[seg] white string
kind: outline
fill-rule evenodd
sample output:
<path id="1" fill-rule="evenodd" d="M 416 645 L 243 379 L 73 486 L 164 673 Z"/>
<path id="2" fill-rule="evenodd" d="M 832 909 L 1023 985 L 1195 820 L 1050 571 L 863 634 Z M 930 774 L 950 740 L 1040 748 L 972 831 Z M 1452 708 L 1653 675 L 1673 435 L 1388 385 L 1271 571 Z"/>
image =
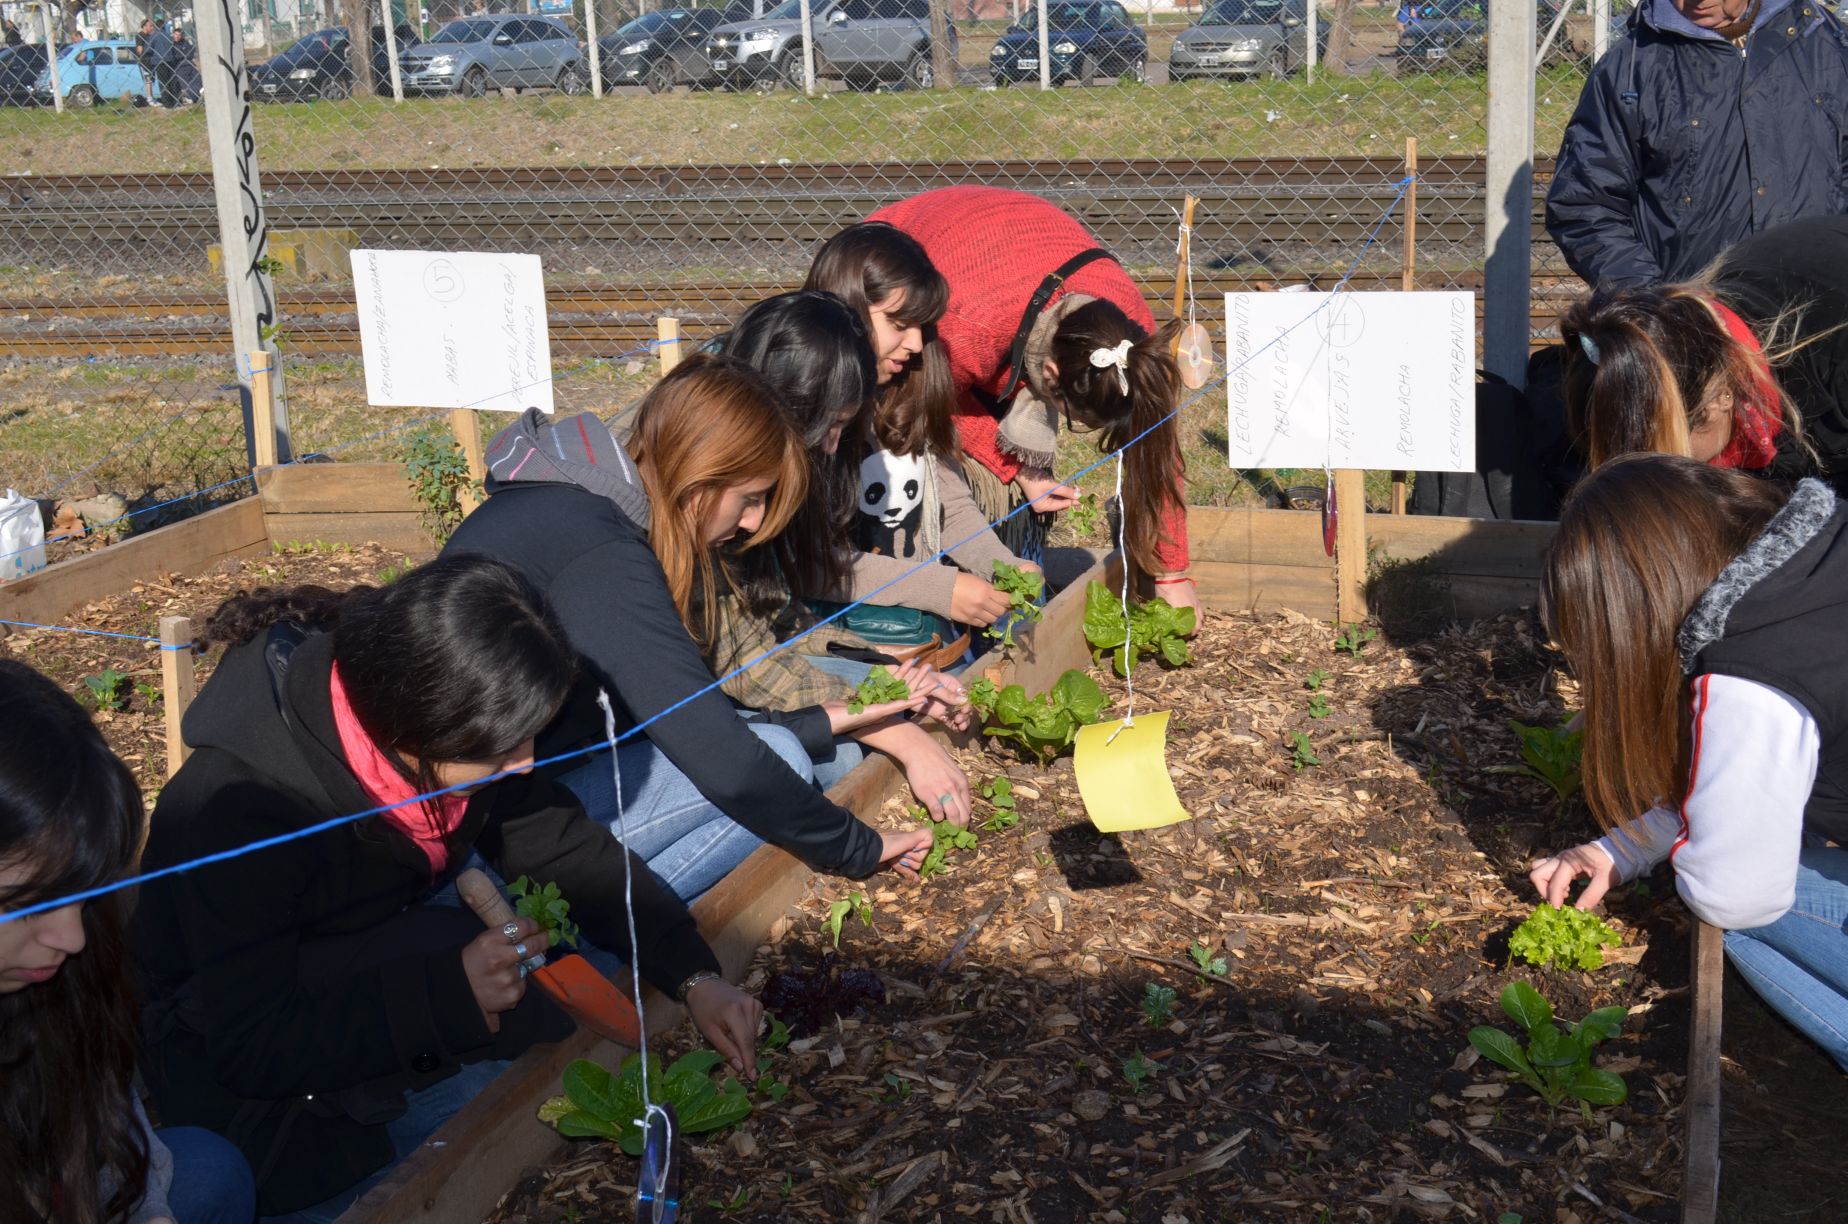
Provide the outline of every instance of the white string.
<path id="1" fill-rule="evenodd" d="M 660 1113 L 668 1130 L 668 1143 L 670 1151 L 674 1140 L 672 1116 L 652 1101 L 649 1083 L 649 1062 L 647 1028 L 639 966 L 639 942 L 632 900 L 633 876 L 639 862 L 628 852 L 624 824 L 624 805 L 618 750 L 611 750 L 611 766 L 615 789 L 616 810 L 615 829 L 617 840 L 625 848 L 624 901 L 630 939 L 630 964 L 634 1001 L 637 1012 L 641 1067 L 641 1096 L 644 1107 L 643 1116 L 632 1120 L 645 1134 L 649 1118 Z M 615 716 L 607 692 L 599 687 L 598 703 L 603 712 L 606 736 L 613 743 L 616 738 Z"/>
<path id="2" fill-rule="evenodd" d="M 1127 691 L 1127 709 L 1125 717 L 1105 742 L 1107 747 L 1124 730 L 1134 725 L 1134 711 L 1133 669 L 1130 658 L 1131 632 L 1129 609 L 1129 591 L 1133 575 L 1132 562 L 1124 543 L 1125 534 L 1126 504 L 1123 498 L 1123 459 L 1120 453 L 1116 461 L 1115 492 L 1118 509 L 1117 520 L 1117 549 L 1123 565 L 1123 582 L 1121 590 L 1121 604 L 1125 636 L 1122 646 L 1122 659 Z"/>

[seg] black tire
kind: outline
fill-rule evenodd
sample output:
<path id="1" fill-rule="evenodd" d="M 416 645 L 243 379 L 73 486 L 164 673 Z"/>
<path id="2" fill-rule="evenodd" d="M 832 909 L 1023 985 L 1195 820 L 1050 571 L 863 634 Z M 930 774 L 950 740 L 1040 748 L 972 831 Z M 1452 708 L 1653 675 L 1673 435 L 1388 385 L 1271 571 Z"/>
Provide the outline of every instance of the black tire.
<path id="1" fill-rule="evenodd" d="M 999 89 L 1011 86 L 1011 78 L 1002 73 L 995 73 L 993 76 L 993 81 L 995 88 Z"/>
<path id="2" fill-rule="evenodd" d="M 480 66 L 470 68 L 463 76 L 456 87 L 456 92 L 461 96 L 469 98 L 480 98 L 485 96 L 487 91 L 486 72 Z"/>
<path id="3" fill-rule="evenodd" d="M 584 94 L 587 90 L 588 81 L 584 73 L 577 64 L 571 64 L 562 68 L 555 82 L 555 87 L 559 93 L 569 96 L 578 96 Z"/>
<path id="4" fill-rule="evenodd" d="M 1080 86 L 1089 87 L 1095 83 L 1097 72 L 1096 63 L 1089 54 L 1081 56 L 1075 73 L 1075 79 Z"/>
<path id="5" fill-rule="evenodd" d="M 342 77 L 329 77 L 320 87 L 318 95 L 320 100 L 331 101 L 342 101 L 351 95 L 351 82 Z M 383 88 L 377 92 L 388 94 L 390 93 L 389 75 Z"/>
<path id="6" fill-rule="evenodd" d="M 914 52 L 907 64 L 904 80 L 907 87 L 920 90 L 929 90 L 935 86 L 935 69 L 928 48 Z"/>
<path id="7" fill-rule="evenodd" d="M 1146 84 L 1148 79 L 1146 57 L 1139 54 L 1132 57 L 1125 65 L 1118 77 L 1119 84 L 1128 84 L 1139 85 Z"/>
<path id="8" fill-rule="evenodd" d="M 776 61 L 771 73 L 761 83 L 764 88 L 771 89 L 786 87 L 796 90 L 802 90 L 804 86 L 802 54 L 798 43 Z"/>
<path id="9" fill-rule="evenodd" d="M 97 100 L 96 91 L 90 85 L 76 85 L 66 95 L 66 104 L 77 109 L 87 109 L 94 106 Z"/>
<path id="10" fill-rule="evenodd" d="M 1272 80 L 1286 80 L 1290 74 L 1290 59 L 1287 47 L 1280 45 L 1272 53 L 1267 62 L 1266 73 Z"/>
<path id="11" fill-rule="evenodd" d="M 651 64 L 644 75 L 643 83 L 650 93 L 658 94 L 671 91 L 675 83 L 673 70 L 668 60 L 660 59 Z"/>

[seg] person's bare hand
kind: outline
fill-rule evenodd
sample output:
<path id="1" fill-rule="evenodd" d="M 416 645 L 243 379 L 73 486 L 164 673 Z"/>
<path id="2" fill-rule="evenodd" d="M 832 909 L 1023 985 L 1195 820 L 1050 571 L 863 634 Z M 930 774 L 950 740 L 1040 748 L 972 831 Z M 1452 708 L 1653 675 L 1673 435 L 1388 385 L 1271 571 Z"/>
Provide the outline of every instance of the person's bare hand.
<path id="1" fill-rule="evenodd" d="M 918 869 L 935 839 L 929 829 L 916 828 L 906 830 L 881 832 L 882 848 L 880 861 L 882 868 L 889 868 L 902 877 L 914 881 L 918 879 Z"/>
<path id="2" fill-rule="evenodd" d="M 712 1046 L 741 1078 L 751 1074 L 755 1065 L 756 1043 L 763 1016 L 763 1005 L 754 997 L 721 978 L 709 978 L 699 982 L 687 993 L 687 1008 L 696 1025 Z"/>
<path id="3" fill-rule="evenodd" d="M 518 969 L 522 957 L 515 944 L 523 945 L 527 959 L 547 949 L 547 937 L 533 918 L 517 917 L 513 921 L 519 932 L 516 940 L 510 941 L 500 927 L 485 930 L 462 949 L 461 958 L 465 975 L 490 1032 L 499 1033 L 499 1015 L 516 1007 L 525 993 L 525 982 Z"/>
<path id="4" fill-rule="evenodd" d="M 965 572 L 958 572 L 955 577 L 951 601 L 951 619 L 960 624 L 982 627 L 990 626 L 1010 609 L 1011 601 L 1009 596 L 984 579 Z"/>
<path id="5" fill-rule="evenodd" d="M 1620 882 L 1617 868 L 1607 853 L 1595 843 L 1587 843 L 1533 862 L 1529 877 L 1544 901 L 1556 907 L 1564 907 L 1574 880 L 1580 876 L 1588 877 L 1589 881 L 1575 903 L 1578 909 L 1588 910 L 1597 906 L 1612 887 Z"/>
<path id="6" fill-rule="evenodd" d="M 1060 482 L 1048 468 L 1026 467 L 1019 471 L 1014 482 L 1036 512 L 1055 513 L 1071 507 L 1080 500 L 1080 493 L 1075 487 Z"/>

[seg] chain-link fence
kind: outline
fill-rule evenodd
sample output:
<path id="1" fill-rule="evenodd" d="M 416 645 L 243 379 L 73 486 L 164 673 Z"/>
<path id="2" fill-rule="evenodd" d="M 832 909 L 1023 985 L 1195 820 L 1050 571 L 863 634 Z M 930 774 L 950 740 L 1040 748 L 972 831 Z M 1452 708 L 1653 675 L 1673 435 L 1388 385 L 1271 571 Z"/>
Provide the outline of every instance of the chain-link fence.
<path id="1" fill-rule="evenodd" d="M 1416 285 L 1479 289 L 1483 259 L 1486 28 L 1481 0 L 1337 0 L 1314 11 L 1302 0 L 1048 0 L 1043 9 L 1007 0 L 739 0 L 726 10 L 531 0 L 532 11 L 497 12 L 505 0 L 441 0 L 415 12 L 394 0 L 389 43 L 382 9 L 354 0 L 275 0 L 236 12 L 250 63 L 235 138 L 255 150 L 276 306 L 263 338 L 279 348 L 294 451 L 391 456 L 390 413 L 366 406 L 347 252 L 358 247 L 538 252 L 545 263 L 560 407 L 607 407 L 633 397 L 649 373 L 631 354 L 669 313 L 695 341 L 765 294 L 798 284 L 819 241 L 889 201 L 935 186 L 974 179 L 1040 193 L 1082 218 L 1144 285 L 1160 319 L 1172 312 L 1179 207 L 1194 194 L 1193 284 L 1201 320 L 1218 322 L 1223 290 L 1338 281 L 1389 204 L 1417 140 Z M 0 97 L 6 212 L 0 279 L 0 481 L 41 496 L 106 489 L 145 503 L 233 477 L 245 466 L 236 348 L 228 330 L 208 127 L 186 41 L 151 73 L 141 7 L 124 0 L 56 13 L 6 0 L 0 7 L 30 40 L 63 23 L 57 110 L 43 44 L 8 51 L 0 81 L 30 75 L 27 89 Z M 1595 42 L 1586 0 L 1538 0 L 1541 33 L 1558 24 L 1535 82 L 1539 192 Z M 1202 409 L 1188 431 L 1204 501 L 1225 498 L 1222 406 Z M 1355 287 L 1399 287 L 1405 262 L 1398 215 L 1360 259 Z M 1537 228 L 1535 324 L 1544 327 L 1571 279 Z M 206 13 L 155 12 L 185 32 Z"/>

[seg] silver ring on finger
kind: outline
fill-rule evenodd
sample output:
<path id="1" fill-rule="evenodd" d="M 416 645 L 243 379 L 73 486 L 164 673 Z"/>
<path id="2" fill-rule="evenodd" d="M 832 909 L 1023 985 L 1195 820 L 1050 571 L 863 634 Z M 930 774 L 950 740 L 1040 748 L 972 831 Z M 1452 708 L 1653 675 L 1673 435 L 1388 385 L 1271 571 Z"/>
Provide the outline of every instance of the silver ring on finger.
<path id="1" fill-rule="evenodd" d="M 521 933 L 518 921 L 509 921 L 502 926 L 501 932 L 510 944 L 517 944 L 520 939 Z"/>
<path id="2" fill-rule="evenodd" d="M 938 803 L 940 808 L 946 811 L 949 809 L 953 796 L 949 792 L 938 796 Z"/>
<path id="3" fill-rule="evenodd" d="M 529 954 L 527 945 L 523 942 L 519 942 L 514 945 L 513 949 L 516 955 L 517 960 L 523 962 L 528 959 Z"/>

